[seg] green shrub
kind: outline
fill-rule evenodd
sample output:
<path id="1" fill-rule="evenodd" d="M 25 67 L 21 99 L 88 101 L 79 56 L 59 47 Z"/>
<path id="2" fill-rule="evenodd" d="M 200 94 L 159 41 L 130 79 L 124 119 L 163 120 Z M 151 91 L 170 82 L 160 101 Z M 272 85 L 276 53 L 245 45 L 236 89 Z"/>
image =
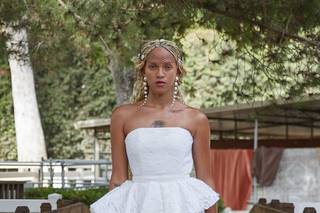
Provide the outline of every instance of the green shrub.
<path id="1" fill-rule="evenodd" d="M 218 212 L 222 212 L 224 209 L 225 208 L 223 198 L 222 200 L 221 196 L 217 204 Z"/>
<path id="2" fill-rule="evenodd" d="M 50 188 L 33 188 L 31 189 L 27 189 L 25 192 L 25 198 L 28 199 L 47 199 L 48 195 L 53 193 L 57 193 L 62 195 L 63 199 L 68 200 L 70 200 L 76 202 L 81 202 L 86 204 L 89 205 L 91 204 L 107 193 L 108 189 L 106 188 L 101 188 L 81 189 L 70 189 Z"/>

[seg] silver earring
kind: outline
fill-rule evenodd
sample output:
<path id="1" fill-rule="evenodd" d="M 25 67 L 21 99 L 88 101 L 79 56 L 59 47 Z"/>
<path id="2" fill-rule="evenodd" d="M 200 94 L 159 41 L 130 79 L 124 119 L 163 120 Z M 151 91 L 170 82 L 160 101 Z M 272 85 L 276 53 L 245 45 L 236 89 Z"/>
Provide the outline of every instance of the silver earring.
<path id="1" fill-rule="evenodd" d="M 174 84 L 174 88 L 172 101 L 171 106 L 173 106 L 176 100 L 178 93 L 178 84 L 179 78 L 180 77 L 176 76 Z"/>
<path id="2" fill-rule="evenodd" d="M 147 79 L 144 75 L 143 80 L 143 85 L 144 89 L 143 87 L 144 91 L 144 101 L 142 105 L 142 106 L 146 104 L 147 102 L 148 91 L 147 84 Z"/>

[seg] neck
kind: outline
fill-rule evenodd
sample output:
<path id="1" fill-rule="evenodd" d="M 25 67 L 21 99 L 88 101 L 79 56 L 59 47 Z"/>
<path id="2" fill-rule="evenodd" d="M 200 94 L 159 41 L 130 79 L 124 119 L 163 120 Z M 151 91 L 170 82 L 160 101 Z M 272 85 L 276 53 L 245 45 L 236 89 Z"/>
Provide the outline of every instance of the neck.
<path id="1" fill-rule="evenodd" d="M 150 92 L 149 91 L 147 103 L 152 106 L 163 109 L 171 106 L 171 105 L 173 98 L 173 91 L 168 92 L 163 94 L 157 94 Z"/>

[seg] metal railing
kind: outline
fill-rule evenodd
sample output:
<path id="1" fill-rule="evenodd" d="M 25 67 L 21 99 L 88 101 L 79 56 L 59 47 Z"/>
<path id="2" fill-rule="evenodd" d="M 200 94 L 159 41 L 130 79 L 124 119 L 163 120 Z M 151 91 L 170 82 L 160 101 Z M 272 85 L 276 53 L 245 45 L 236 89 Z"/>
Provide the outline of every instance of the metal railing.
<path id="1" fill-rule="evenodd" d="M 79 187 L 84 188 L 104 185 L 108 185 L 111 174 L 111 162 L 106 160 L 79 160 L 57 159 L 50 159 L 37 162 L 28 162 L 6 161 L 0 161 L 0 181 L 28 181 L 28 184 L 39 187 L 48 186 L 60 188 L 71 187 Z"/>

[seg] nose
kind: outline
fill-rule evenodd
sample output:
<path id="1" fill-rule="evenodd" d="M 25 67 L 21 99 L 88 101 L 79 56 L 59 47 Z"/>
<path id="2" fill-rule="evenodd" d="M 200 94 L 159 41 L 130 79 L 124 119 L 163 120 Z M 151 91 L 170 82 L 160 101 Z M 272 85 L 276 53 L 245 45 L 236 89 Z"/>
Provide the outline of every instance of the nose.
<path id="1" fill-rule="evenodd" d="M 161 67 L 160 66 L 157 72 L 157 77 L 160 78 L 164 77 L 164 69 Z"/>

